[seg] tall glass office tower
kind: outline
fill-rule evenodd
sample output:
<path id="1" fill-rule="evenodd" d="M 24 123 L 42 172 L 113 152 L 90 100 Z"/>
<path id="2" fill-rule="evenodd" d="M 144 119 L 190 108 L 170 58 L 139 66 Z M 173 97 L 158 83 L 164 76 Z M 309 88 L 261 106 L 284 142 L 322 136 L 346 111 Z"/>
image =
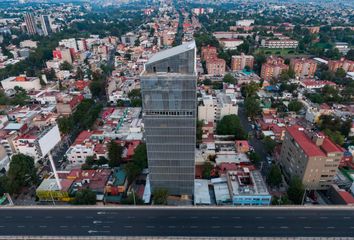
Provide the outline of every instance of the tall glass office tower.
<path id="1" fill-rule="evenodd" d="M 158 53 L 151 57 L 145 65 L 145 69 L 141 76 L 141 84 L 143 103 L 143 117 L 145 126 L 148 160 L 151 184 L 152 189 L 159 188 L 167 188 L 170 195 L 193 195 L 194 188 L 196 133 L 196 82 L 197 78 L 196 67 L 196 46 L 194 41 L 181 45 Z"/>

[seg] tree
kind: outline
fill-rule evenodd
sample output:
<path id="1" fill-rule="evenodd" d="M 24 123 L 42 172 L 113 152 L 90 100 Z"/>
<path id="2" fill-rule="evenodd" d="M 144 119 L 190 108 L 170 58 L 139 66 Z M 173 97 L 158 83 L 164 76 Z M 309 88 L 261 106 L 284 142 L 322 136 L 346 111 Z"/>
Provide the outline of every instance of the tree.
<path id="1" fill-rule="evenodd" d="M 260 87 L 256 82 L 251 82 L 251 83 L 244 85 L 241 87 L 241 91 L 242 95 L 246 98 L 255 96 L 257 92 Z"/>
<path id="2" fill-rule="evenodd" d="M 272 153 L 273 152 L 275 147 L 276 147 L 276 143 L 273 139 L 268 136 L 264 138 L 263 142 L 268 153 Z"/>
<path id="3" fill-rule="evenodd" d="M 205 162 L 203 166 L 203 170 L 202 174 L 204 179 L 210 179 L 211 176 L 211 172 L 213 168 L 213 165 L 209 162 Z"/>
<path id="4" fill-rule="evenodd" d="M 300 102 L 296 100 L 292 100 L 288 105 L 288 109 L 289 111 L 293 111 L 298 113 L 303 107 L 303 104 Z"/>
<path id="5" fill-rule="evenodd" d="M 0 197 L 2 197 L 5 192 L 6 194 L 9 190 L 9 184 L 10 186 L 9 178 L 6 176 L 0 176 Z"/>
<path id="6" fill-rule="evenodd" d="M 247 138 L 246 133 L 245 133 L 243 128 L 241 125 L 239 117 L 233 114 L 229 115 L 227 115 L 222 118 L 217 124 L 217 128 L 216 131 L 218 135 L 234 135 L 235 139 L 239 140 L 243 140 Z"/>
<path id="7" fill-rule="evenodd" d="M 108 153 L 109 165 L 111 168 L 120 166 L 120 165 L 122 162 L 122 155 L 124 148 L 117 143 L 113 140 L 110 141 L 112 142 L 108 143 Z"/>
<path id="8" fill-rule="evenodd" d="M 258 165 L 260 163 L 261 159 L 258 153 L 257 153 L 253 151 L 249 153 L 249 158 L 252 162 L 253 164 Z"/>
<path id="9" fill-rule="evenodd" d="M 99 97 L 103 95 L 105 91 L 103 83 L 98 81 L 92 81 L 89 86 L 91 92 L 94 97 Z"/>
<path id="10" fill-rule="evenodd" d="M 128 180 L 130 182 L 131 182 L 140 174 L 143 169 L 147 167 L 147 155 L 146 144 L 140 144 L 135 150 L 131 161 L 124 166 L 124 168 L 127 174 Z"/>
<path id="11" fill-rule="evenodd" d="M 236 84 L 236 79 L 230 74 L 226 74 L 223 78 L 223 82 L 232 84 Z"/>
<path id="12" fill-rule="evenodd" d="M 76 75 L 75 76 L 77 80 L 82 80 L 84 77 L 84 72 L 83 71 L 79 66 L 76 71 Z"/>
<path id="13" fill-rule="evenodd" d="M 75 197 L 72 203 L 75 205 L 95 205 L 96 203 L 96 193 L 89 189 L 83 189 L 76 192 Z"/>
<path id="14" fill-rule="evenodd" d="M 270 186 L 275 187 L 279 187 L 282 182 L 282 174 L 280 169 L 277 165 L 273 164 L 270 171 L 269 172 L 267 178 L 267 182 Z"/>
<path id="15" fill-rule="evenodd" d="M 155 188 L 153 192 L 153 203 L 156 205 L 167 205 L 167 198 L 169 194 L 168 195 L 168 190 L 163 188 Z"/>
<path id="16" fill-rule="evenodd" d="M 29 186 L 36 183 L 37 182 L 37 178 L 36 171 L 34 164 L 34 160 L 32 157 L 22 154 L 16 154 L 18 155 L 13 155 L 10 164 L 9 170 L 7 175 L 10 183 L 8 191 L 11 193 L 16 193 L 20 191 L 22 187 Z"/>
<path id="17" fill-rule="evenodd" d="M 333 131 L 329 129 L 325 129 L 324 132 L 332 141 L 339 145 L 343 145 L 345 141 L 345 137 L 338 131 Z"/>
<path id="18" fill-rule="evenodd" d="M 122 99 L 118 99 L 116 105 L 118 107 L 124 107 L 125 105 L 124 101 Z"/>
<path id="19" fill-rule="evenodd" d="M 128 93 L 128 98 L 129 98 L 131 102 L 131 106 L 134 107 L 140 107 L 142 106 L 142 102 L 141 91 L 140 89 L 134 89 Z"/>
<path id="20" fill-rule="evenodd" d="M 342 78 L 346 77 L 346 73 L 344 69 L 342 68 L 338 68 L 335 74 L 335 77 Z"/>
<path id="21" fill-rule="evenodd" d="M 261 112 L 261 110 L 260 103 L 258 99 L 254 97 L 247 97 L 244 102 L 245 110 L 248 117 L 254 118 L 258 116 Z"/>
<path id="22" fill-rule="evenodd" d="M 66 134 L 70 133 L 74 127 L 74 125 L 72 117 L 62 117 L 57 119 L 58 126 L 61 133 Z"/>
<path id="23" fill-rule="evenodd" d="M 129 193 L 127 197 L 121 201 L 121 204 L 132 205 L 134 204 L 139 205 L 143 205 L 144 203 L 144 201 L 135 193 Z"/>
<path id="24" fill-rule="evenodd" d="M 280 196 L 282 197 L 273 196 L 272 199 L 271 204 L 274 205 L 290 205 L 291 203 L 287 196 Z"/>
<path id="25" fill-rule="evenodd" d="M 66 61 L 64 61 L 64 62 L 60 64 L 59 68 L 61 69 L 59 70 L 64 70 L 71 71 L 73 67 L 71 64 Z"/>
<path id="26" fill-rule="evenodd" d="M 302 204 L 302 202 L 305 190 L 302 182 L 298 177 L 294 177 L 291 181 L 289 187 L 287 191 L 287 194 L 290 200 L 295 204 Z"/>
<path id="27" fill-rule="evenodd" d="M 354 49 L 350 49 L 347 54 L 346 57 L 348 60 L 354 61 Z"/>

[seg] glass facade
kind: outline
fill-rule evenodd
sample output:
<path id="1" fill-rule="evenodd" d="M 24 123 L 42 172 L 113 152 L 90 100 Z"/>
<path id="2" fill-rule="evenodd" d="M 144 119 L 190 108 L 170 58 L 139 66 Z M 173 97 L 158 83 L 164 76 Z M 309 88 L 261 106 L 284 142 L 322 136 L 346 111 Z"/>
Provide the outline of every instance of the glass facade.
<path id="1" fill-rule="evenodd" d="M 141 84 L 143 103 L 143 115 L 145 127 L 149 169 L 152 188 L 166 188 L 173 195 L 192 195 L 194 190 L 194 172 L 195 156 L 196 134 L 196 75 L 194 70 L 195 66 L 195 47 L 184 52 L 173 55 L 155 62 L 146 64 L 144 73 L 141 77 Z"/>

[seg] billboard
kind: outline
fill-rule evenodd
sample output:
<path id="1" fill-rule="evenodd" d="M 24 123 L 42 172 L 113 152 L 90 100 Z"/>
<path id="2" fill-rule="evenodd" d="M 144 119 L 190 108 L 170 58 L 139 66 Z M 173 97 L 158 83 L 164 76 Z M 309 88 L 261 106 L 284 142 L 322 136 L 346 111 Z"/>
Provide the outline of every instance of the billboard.
<path id="1" fill-rule="evenodd" d="M 38 141 L 42 156 L 44 156 L 50 152 L 61 140 L 59 129 L 57 124 L 56 124 L 45 133 Z"/>

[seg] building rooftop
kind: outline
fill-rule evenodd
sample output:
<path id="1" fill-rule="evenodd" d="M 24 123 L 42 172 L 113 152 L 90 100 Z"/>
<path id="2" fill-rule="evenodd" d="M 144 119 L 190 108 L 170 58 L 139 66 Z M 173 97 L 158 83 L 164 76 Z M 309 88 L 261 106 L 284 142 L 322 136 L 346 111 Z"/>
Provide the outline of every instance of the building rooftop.
<path id="1" fill-rule="evenodd" d="M 163 59 L 171 57 L 196 48 L 195 40 L 181 45 L 159 52 L 155 54 L 148 60 L 147 64 L 148 64 L 159 61 Z"/>
<path id="2" fill-rule="evenodd" d="M 203 179 L 195 179 L 194 182 L 194 203 L 197 204 L 205 205 L 209 205 L 211 204 L 211 200 L 208 186 L 209 180 Z"/>

